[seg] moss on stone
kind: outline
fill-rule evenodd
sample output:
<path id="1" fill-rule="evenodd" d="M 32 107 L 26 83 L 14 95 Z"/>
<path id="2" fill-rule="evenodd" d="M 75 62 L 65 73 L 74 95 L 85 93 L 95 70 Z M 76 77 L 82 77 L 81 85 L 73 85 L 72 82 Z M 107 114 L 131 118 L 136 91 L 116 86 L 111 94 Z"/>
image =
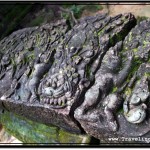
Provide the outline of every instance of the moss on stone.
<path id="1" fill-rule="evenodd" d="M 128 41 L 130 42 L 132 39 L 132 32 L 130 32 L 129 35 Z"/>
<path id="2" fill-rule="evenodd" d="M 36 35 L 36 46 L 39 47 L 40 47 L 40 43 L 42 39 L 41 38 L 39 33 L 37 34 Z"/>
<path id="3" fill-rule="evenodd" d="M 126 91 L 124 92 L 126 96 L 130 96 L 132 92 L 132 89 L 128 87 L 124 90 Z"/>
<path id="4" fill-rule="evenodd" d="M 129 81 L 134 74 L 138 69 L 142 63 L 142 62 L 137 55 L 136 57 L 135 55 L 134 60 L 133 62 L 130 70 L 131 70 L 128 76 L 127 81 Z"/>
<path id="5" fill-rule="evenodd" d="M 114 93 L 119 89 L 117 87 L 113 87 L 112 92 L 113 93 Z"/>
<path id="6" fill-rule="evenodd" d="M 119 40 L 120 42 L 123 38 L 124 37 L 120 34 L 116 34 L 118 42 Z"/>
<path id="7" fill-rule="evenodd" d="M 148 17 L 144 16 L 137 16 L 136 20 L 137 18 L 137 24 L 138 24 L 142 21 L 148 19 Z"/>
<path id="8" fill-rule="evenodd" d="M 139 56 L 135 55 L 134 58 L 130 71 L 129 75 L 128 73 L 128 78 L 127 76 L 126 82 L 130 82 L 131 79 L 142 63 L 142 62 L 139 58 Z M 123 93 L 127 96 L 131 95 L 133 89 L 128 87 L 126 87 Z M 138 49 L 133 49 L 133 51 L 136 51 Z"/>
<path id="9" fill-rule="evenodd" d="M 74 135 L 70 133 L 66 132 L 62 130 L 59 131 L 59 135 L 58 138 L 60 142 L 61 140 L 61 143 L 66 143 L 66 141 L 71 144 L 71 143 L 75 143 L 76 141 L 76 145 L 78 143 L 89 143 L 90 141 L 90 136 L 78 135 L 74 134 Z"/>
<path id="10" fill-rule="evenodd" d="M 100 36 L 104 33 L 104 29 L 99 31 L 98 31 L 97 35 Z"/>
<path id="11" fill-rule="evenodd" d="M 56 127 L 51 127 L 49 128 L 45 125 L 34 122 L 27 119 L 25 119 L 17 115 L 15 115 L 6 111 L 5 112 L 2 116 L 1 114 L 0 120 L 6 130 L 7 131 L 14 136 L 20 140 L 25 143 L 50 143 L 55 142 L 52 140 L 56 139 L 57 133 L 58 128 Z"/>
<path id="12" fill-rule="evenodd" d="M 150 33 L 148 31 L 146 34 L 146 37 L 150 36 Z"/>
<path id="13" fill-rule="evenodd" d="M 14 59 L 16 58 L 11 58 L 11 64 L 14 66 L 16 66 L 16 63 Z"/>
<path id="14" fill-rule="evenodd" d="M 124 112 L 123 108 L 122 108 L 118 110 L 117 113 L 118 114 L 123 114 Z"/>
<path id="15" fill-rule="evenodd" d="M 86 135 L 79 135 L 70 133 L 63 130 L 57 127 L 53 126 L 49 126 L 39 123 L 35 122 L 25 118 L 12 113 L 7 111 L 4 111 L 4 113 L 0 115 L 0 121 L 3 125 L 6 131 L 12 135 L 17 138 L 24 143 L 32 143 L 39 144 L 37 143 L 50 144 L 55 144 L 68 143 L 66 144 L 73 143 L 89 143 L 90 139 L 90 136 Z"/>
<path id="16" fill-rule="evenodd" d="M 139 50 L 136 48 L 134 48 L 133 51 L 135 53 Z"/>
<path id="17" fill-rule="evenodd" d="M 85 73 L 86 71 L 87 78 L 90 79 L 91 77 L 91 68 L 88 64 L 86 67 Z"/>
<path id="18" fill-rule="evenodd" d="M 149 77 L 150 79 L 150 72 L 146 72 L 144 75 L 145 77 Z"/>
<path id="19" fill-rule="evenodd" d="M 109 43 L 110 41 L 111 46 L 113 46 L 115 42 L 113 38 L 114 37 L 110 37 Z"/>
<path id="20" fill-rule="evenodd" d="M 31 54 L 24 58 L 24 63 L 28 63 L 34 60 L 35 59 L 35 55 L 36 54 L 32 53 Z"/>

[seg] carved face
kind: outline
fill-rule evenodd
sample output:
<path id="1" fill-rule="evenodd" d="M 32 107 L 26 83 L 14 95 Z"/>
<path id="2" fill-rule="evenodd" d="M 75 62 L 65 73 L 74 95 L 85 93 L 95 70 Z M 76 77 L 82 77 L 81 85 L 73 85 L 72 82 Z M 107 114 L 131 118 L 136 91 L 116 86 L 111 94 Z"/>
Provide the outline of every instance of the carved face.
<path id="1" fill-rule="evenodd" d="M 79 79 L 79 75 L 73 65 L 72 60 L 72 56 L 77 53 L 77 49 L 76 49 L 72 47 L 69 49 L 67 49 L 64 50 L 62 46 L 59 46 L 54 57 L 55 58 L 55 62 L 54 62 L 52 67 L 49 72 L 49 74 L 41 84 L 42 87 L 41 92 L 42 93 L 41 100 L 43 102 L 49 104 L 54 107 L 58 108 L 63 107 L 69 104 L 71 100 L 77 85 Z M 68 54 L 68 59 L 65 58 L 65 50 Z"/>
<path id="2" fill-rule="evenodd" d="M 94 53 L 93 50 L 92 51 L 88 45 L 86 48 L 77 47 L 63 48 L 63 46 L 59 46 L 54 56 L 55 60 L 47 76 L 43 81 L 41 84 L 41 101 L 50 105 L 56 108 L 60 108 L 69 105 L 73 99 L 77 90 L 78 85 L 79 81 L 83 78 L 85 74 L 85 70 L 84 69 L 86 65 L 86 63 L 90 60 Z"/>
<path id="3" fill-rule="evenodd" d="M 58 73 L 57 73 L 50 77 L 46 79 L 44 85 L 43 83 L 42 92 L 43 98 L 42 98 L 45 103 L 60 107 L 65 106 L 68 104 L 74 94 L 75 85 L 77 84 L 78 80 L 78 78 L 79 74 L 74 71 L 76 70 L 69 65 L 64 68 L 61 68 Z"/>
<path id="4" fill-rule="evenodd" d="M 80 25 L 76 27 L 71 31 L 67 33 L 65 38 L 63 42 L 59 44 L 56 50 L 56 52 L 54 56 L 54 61 L 51 68 L 46 76 L 40 84 L 40 98 L 42 102 L 49 104 L 53 107 L 57 108 L 61 108 L 63 106 L 69 105 L 70 101 L 74 100 L 75 95 L 77 91 L 77 88 L 81 89 L 79 83 L 83 79 L 87 79 L 90 73 L 91 73 L 90 66 L 94 58 L 98 57 L 98 56 L 102 44 L 103 47 L 103 42 L 98 38 L 105 39 L 104 41 L 106 41 L 104 45 L 108 44 L 109 38 L 107 39 L 101 37 L 105 35 L 100 36 L 98 35 L 99 33 L 98 29 L 94 28 L 93 23 L 95 22 L 93 19 L 93 22 L 89 23 L 90 24 L 83 22 L 84 28 Z M 106 35 L 110 33 L 114 32 L 114 34 L 120 33 L 123 27 L 124 28 L 129 27 L 125 25 L 128 24 L 131 16 L 128 14 L 122 18 L 119 16 L 118 18 L 111 19 L 111 24 L 116 19 L 117 21 L 123 19 L 125 19 L 120 23 L 119 21 L 117 27 L 111 30 L 112 31 L 107 31 Z M 115 68 L 118 64 L 118 55 L 117 57 L 114 53 L 111 59 L 113 60 L 108 61 L 109 65 L 113 65 L 111 67 Z M 104 24 L 104 28 L 110 20 L 108 17 L 108 22 L 103 22 Z M 100 20 L 96 22 L 98 22 L 102 25 L 103 25 L 101 21 Z"/>

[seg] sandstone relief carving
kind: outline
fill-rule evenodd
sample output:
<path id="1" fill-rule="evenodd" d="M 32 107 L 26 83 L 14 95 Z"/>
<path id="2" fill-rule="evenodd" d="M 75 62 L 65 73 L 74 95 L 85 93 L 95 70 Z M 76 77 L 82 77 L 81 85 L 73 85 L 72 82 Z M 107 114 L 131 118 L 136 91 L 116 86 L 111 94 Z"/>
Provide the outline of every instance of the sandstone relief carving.
<path id="1" fill-rule="evenodd" d="M 0 55 L 1 59 L 0 66 L 0 102 L 3 107 L 8 110 L 33 120 L 47 124 L 51 124 L 75 133 L 87 133 L 99 139 L 111 136 L 118 137 L 123 135 L 127 137 L 130 136 L 144 136 L 148 134 L 150 129 L 149 109 L 150 91 L 150 21 L 146 20 L 137 24 L 136 19 L 132 13 L 120 14 L 114 17 L 107 16 L 106 14 L 93 16 L 80 19 L 76 25 L 71 28 L 65 19 L 52 24 L 48 24 L 38 27 L 27 28 L 13 32 L 12 34 L 0 41 Z"/>

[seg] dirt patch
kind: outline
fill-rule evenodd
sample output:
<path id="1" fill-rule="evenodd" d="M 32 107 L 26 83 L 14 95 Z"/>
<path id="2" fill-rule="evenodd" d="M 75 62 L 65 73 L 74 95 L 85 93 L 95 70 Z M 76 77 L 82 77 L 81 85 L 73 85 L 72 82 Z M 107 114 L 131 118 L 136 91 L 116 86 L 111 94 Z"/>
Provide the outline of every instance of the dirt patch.
<path id="1" fill-rule="evenodd" d="M 134 17 L 150 17 L 150 3 L 133 3 L 129 4 L 117 3 L 114 4 L 110 3 L 99 3 L 99 6 L 100 4 L 103 8 L 103 9 L 95 13 L 90 12 L 86 10 L 83 11 L 82 17 L 98 14 L 108 13 L 110 16 L 114 16 L 119 14 L 122 13 L 122 14 L 124 13 L 128 13 L 130 12 L 136 16 Z"/>
<path id="2" fill-rule="evenodd" d="M 130 5 L 132 4 L 128 5 L 127 4 L 125 5 L 109 5 L 108 4 L 109 14 L 114 16 L 115 15 L 119 14 L 120 13 L 125 13 L 130 12 L 134 14 L 135 16 L 136 17 L 141 16 L 150 17 L 150 5 L 140 4 L 136 5 L 138 4 Z"/>

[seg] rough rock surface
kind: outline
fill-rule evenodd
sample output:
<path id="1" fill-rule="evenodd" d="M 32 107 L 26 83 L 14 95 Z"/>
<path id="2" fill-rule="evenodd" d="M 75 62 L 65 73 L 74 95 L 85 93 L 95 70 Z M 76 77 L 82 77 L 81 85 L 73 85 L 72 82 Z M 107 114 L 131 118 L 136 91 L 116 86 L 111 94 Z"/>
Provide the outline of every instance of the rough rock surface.
<path id="1" fill-rule="evenodd" d="M 128 138 L 141 136 L 145 138 L 149 136 L 150 126 L 149 111 L 150 89 L 150 75 L 150 62 L 149 64 L 150 56 L 150 38 L 149 34 L 150 30 L 150 21 L 147 20 L 140 23 L 134 28 L 130 31 L 128 35 L 123 42 L 122 48 L 115 54 L 116 58 L 116 59 L 121 58 L 122 65 L 119 65 L 119 67 L 124 65 L 125 63 L 130 64 L 130 69 L 123 84 L 123 87 L 119 87 L 114 79 L 114 83 L 110 82 L 109 76 L 106 76 L 103 71 L 104 65 L 102 65 L 106 62 L 104 58 L 102 63 L 101 68 L 97 73 L 98 74 L 94 86 L 90 88 L 87 96 L 87 102 L 85 101 L 75 112 L 75 117 L 81 124 L 87 133 L 99 139 L 105 139 L 111 137 L 128 137 Z M 95 102 L 89 104 L 89 96 L 92 100 L 95 96 L 95 92 L 98 88 L 101 92 L 101 98 L 97 99 L 98 101 L 95 107 Z M 108 94 L 103 96 L 105 94 L 106 88 L 104 90 L 103 86 L 109 83 L 111 89 Z M 116 50 L 116 46 L 109 49 L 105 56 L 107 59 L 107 53 L 111 52 L 112 50 Z M 120 96 L 121 94 L 123 101 L 121 105 L 119 101 L 121 101 Z M 117 100 L 112 96 L 117 94 L 118 99 Z M 123 78 L 119 79 L 118 75 L 119 83 L 123 81 Z M 130 62 L 130 57 L 133 57 L 131 65 Z M 119 73 L 121 74 L 120 68 L 118 68 Z M 116 67 L 114 64 L 114 70 Z M 122 74 L 126 75 L 126 72 Z M 118 142 L 124 142 L 121 140 Z M 148 141 L 142 141 L 146 143 Z M 116 73 L 112 76 L 114 77 Z M 117 102 L 119 104 L 117 107 Z M 133 140 L 132 142 L 137 142 Z M 109 103 L 108 100 L 108 96 L 109 98 Z M 118 111 L 115 110 L 118 109 Z"/>
<path id="2" fill-rule="evenodd" d="M 71 30 L 65 19 L 54 24 L 20 30 L 13 33 L 9 36 L 0 41 L 1 56 L 0 77 L 0 87 L 1 107 L 30 119 L 49 125 L 51 124 L 75 133 L 82 133 L 83 129 L 87 133 L 99 139 L 111 137 L 126 136 L 126 137 L 135 136 L 142 136 L 149 132 L 149 124 L 148 111 L 149 105 L 148 101 L 150 93 L 149 90 L 149 49 L 150 45 L 149 29 L 150 21 L 144 21 L 135 27 L 136 23 L 136 18 L 130 13 L 125 14 L 120 14 L 114 17 L 110 17 L 105 14 L 91 17 L 87 17 L 81 20 Z"/>

